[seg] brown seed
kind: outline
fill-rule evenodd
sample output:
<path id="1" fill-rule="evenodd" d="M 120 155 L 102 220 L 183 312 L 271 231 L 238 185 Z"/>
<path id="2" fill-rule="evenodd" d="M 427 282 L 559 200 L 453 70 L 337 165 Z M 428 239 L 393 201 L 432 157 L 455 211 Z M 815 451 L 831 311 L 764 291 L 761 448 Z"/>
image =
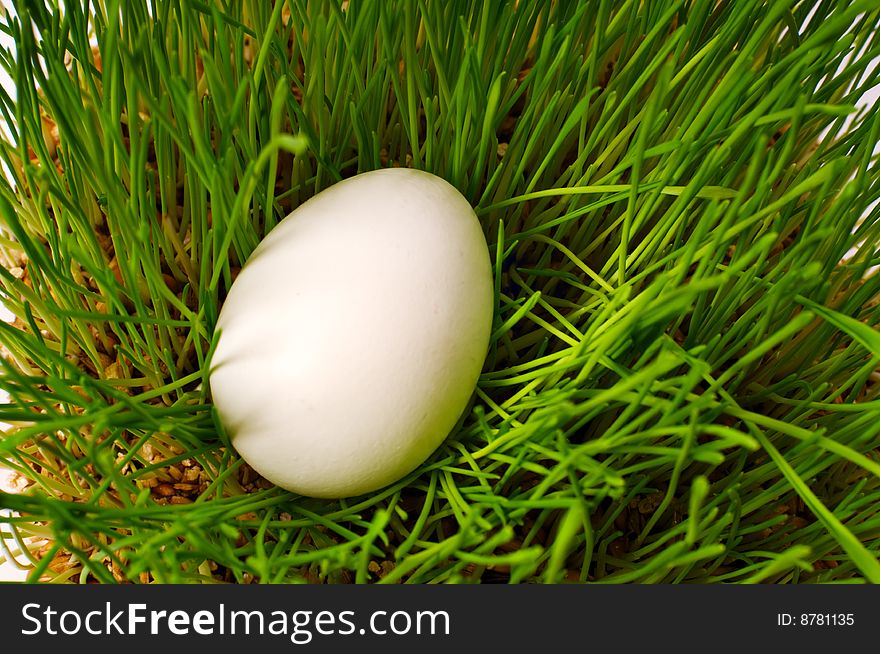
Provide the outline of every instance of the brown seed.
<path id="1" fill-rule="evenodd" d="M 158 485 L 154 487 L 153 492 L 163 497 L 170 497 L 174 495 L 175 491 L 172 485 L 165 483 Z"/>
<path id="2" fill-rule="evenodd" d="M 653 513 L 662 502 L 665 494 L 657 492 L 639 501 L 638 506 L 639 513 L 648 514 Z"/>
<path id="3" fill-rule="evenodd" d="M 111 565 L 111 572 L 114 578 L 118 582 L 123 582 L 127 581 L 123 571 L 118 565 L 117 563 L 113 562 Z"/>
<path id="4" fill-rule="evenodd" d="M 163 273 L 162 275 L 164 283 L 168 289 L 175 293 L 179 292 L 180 287 L 176 279 L 167 273 Z"/>
<path id="5" fill-rule="evenodd" d="M 469 577 L 473 576 L 476 571 L 476 565 L 473 563 L 467 563 L 461 573 L 465 577 Z"/>
<path id="6" fill-rule="evenodd" d="M 513 540 L 499 546 L 499 551 L 506 553 L 516 551 L 522 549 L 522 541 L 518 539 Z"/>
<path id="7" fill-rule="evenodd" d="M 117 283 L 121 286 L 124 286 L 124 283 L 117 258 L 114 256 L 109 263 L 108 267 L 111 271 L 116 279 Z"/>
<path id="8" fill-rule="evenodd" d="M 122 371 L 120 365 L 116 362 L 112 363 L 104 369 L 104 379 L 118 379 L 122 378 Z"/>
<path id="9" fill-rule="evenodd" d="M 508 115 L 501 122 L 499 126 L 499 131 L 503 133 L 512 131 L 516 123 L 516 118 L 512 116 Z"/>

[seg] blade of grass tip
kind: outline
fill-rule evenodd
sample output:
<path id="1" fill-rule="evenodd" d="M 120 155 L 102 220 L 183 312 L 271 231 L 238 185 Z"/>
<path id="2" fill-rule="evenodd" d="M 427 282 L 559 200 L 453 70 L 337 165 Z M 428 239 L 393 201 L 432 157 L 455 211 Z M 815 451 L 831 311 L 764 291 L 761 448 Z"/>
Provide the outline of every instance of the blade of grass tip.
<path id="1" fill-rule="evenodd" d="M 777 466 L 783 475 L 807 506 L 835 538 L 854 563 L 870 582 L 876 584 L 880 583 L 880 562 L 875 555 L 871 553 L 863 543 L 857 539 L 835 514 L 828 509 L 773 445 L 763 432 L 755 427 L 751 426 L 752 433 Z"/>
<path id="2" fill-rule="evenodd" d="M 452 555 L 459 547 L 471 529 L 470 523 L 460 529 L 454 534 L 445 540 L 432 544 L 419 552 L 408 556 L 398 563 L 396 567 L 378 581 L 379 584 L 389 584 L 396 583 L 404 578 L 408 574 L 413 572 L 417 568 L 424 565 L 432 560 L 442 560 Z"/>
<path id="3" fill-rule="evenodd" d="M 54 542 L 48 552 L 44 553 L 38 563 L 30 571 L 27 578 L 27 583 L 35 584 L 43 580 L 43 576 L 51 564 L 54 560 L 56 555 L 61 551 L 61 544 L 57 541 Z"/>
<path id="4" fill-rule="evenodd" d="M 490 339 L 492 342 L 496 341 L 499 337 L 508 332 L 525 316 L 534 308 L 541 296 L 541 291 L 535 291 L 517 310 L 516 312 L 494 331 Z"/>
<path id="5" fill-rule="evenodd" d="M 691 412 L 692 416 L 690 426 L 684 434 L 675 461 L 666 492 L 660 504 L 646 522 L 636 541 L 636 547 L 640 547 L 656 525 L 663 517 L 673 500 L 678 487 L 679 479 L 690 455 L 693 445 L 696 440 L 697 412 L 695 408 Z M 694 499 L 694 491 L 692 487 L 691 498 Z"/>
<path id="6" fill-rule="evenodd" d="M 400 561 L 409 551 L 421 535 L 421 533 L 430 515 L 433 506 L 439 472 L 435 471 L 430 476 L 428 487 L 422 509 L 415 523 L 406 539 L 401 543 L 395 551 L 395 560 Z"/>
<path id="7" fill-rule="evenodd" d="M 495 258 L 493 274 L 494 279 L 493 292 L 493 332 L 497 330 L 499 322 L 501 319 L 500 311 L 501 299 L 502 275 L 504 265 L 505 229 L 504 220 L 499 218 L 498 225 L 497 240 L 495 246 Z M 497 353 L 497 340 L 490 340 L 490 352 L 488 358 L 489 362 L 495 362 Z"/>
<path id="8" fill-rule="evenodd" d="M 386 509 L 379 509 L 374 515 L 373 519 L 367 532 L 362 538 L 362 545 L 359 554 L 359 559 L 357 567 L 355 583 L 362 584 L 367 582 L 369 578 L 369 573 L 368 566 L 374 554 L 371 548 L 375 539 L 381 535 L 383 541 L 387 541 L 384 531 L 391 517 L 391 513 Z"/>
<path id="9" fill-rule="evenodd" d="M 580 502 L 575 501 L 561 518 L 554 538 L 549 561 L 544 576 L 544 583 L 557 583 L 563 578 L 565 561 L 575 545 L 575 539 L 584 522 L 584 511 Z"/>
<path id="10" fill-rule="evenodd" d="M 623 285 L 625 281 L 630 235 L 636 216 L 637 190 L 642 179 L 642 169 L 645 157 L 645 152 L 648 146 L 647 140 L 648 134 L 655 129 L 654 123 L 657 112 L 657 105 L 661 96 L 665 96 L 668 88 L 672 72 L 672 62 L 667 60 L 660 71 L 657 83 L 650 94 L 636 133 L 634 158 L 631 169 L 631 180 L 632 186 L 628 199 L 621 230 L 618 260 L 618 285 Z"/>
<path id="11" fill-rule="evenodd" d="M 278 162 L 278 150 L 271 154 L 267 179 L 264 209 L 265 213 L 264 220 L 264 232 L 269 233 L 276 223 L 274 198 L 275 194 L 275 181 L 277 176 Z M 282 75 L 279 79 L 272 97 L 272 102 L 270 112 L 270 138 L 276 138 L 281 132 L 282 111 L 285 106 L 287 96 L 289 92 L 289 83 L 287 77 Z"/>
<path id="12" fill-rule="evenodd" d="M 269 53 L 278 23 L 281 17 L 282 10 L 286 3 L 284 2 L 276 2 L 265 30 L 254 68 L 253 77 L 254 88 L 259 88 L 263 72 L 266 66 Z"/>
<path id="13" fill-rule="evenodd" d="M 751 349 L 720 375 L 712 385 L 712 389 L 722 387 L 747 366 L 758 360 L 779 344 L 783 343 L 808 326 L 814 317 L 809 311 L 804 311 L 796 316 L 787 324 L 777 332 L 768 337 L 761 343 Z"/>
<path id="14" fill-rule="evenodd" d="M 700 509 L 709 491 L 709 482 L 705 476 L 700 475 L 693 480 L 689 501 L 689 510 L 688 523 L 685 541 L 692 546 L 696 543 L 697 538 L 699 534 L 699 515 Z"/>
<path id="15" fill-rule="evenodd" d="M 478 215 L 482 215 L 505 207 L 537 199 L 560 196 L 602 194 L 611 193 L 628 193 L 632 190 L 633 184 L 605 184 L 599 185 L 577 186 L 536 191 L 506 199 L 477 209 Z M 707 185 L 696 191 L 696 198 L 721 200 L 734 198 L 738 192 L 734 189 Z M 663 186 L 658 182 L 643 183 L 637 190 L 640 193 L 659 189 L 659 193 L 670 196 L 677 196 L 682 195 L 688 187 L 671 185 Z M 786 201 L 797 196 L 792 192 Z"/>
<path id="16" fill-rule="evenodd" d="M 809 558 L 812 554 L 812 549 L 806 545 L 795 545 L 778 555 L 774 556 L 771 562 L 748 577 L 738 583 L 747 584 L 758 584 L 786 570 L 797 567 L 811 573 L 813 567 L 808 563 Z"/>
<path id="17" fill-rule="evenodd" d="M 487 161 L 493 152 L 489 151 L 490 145 L 494 143 L 496 124 L 496 118 L 500 102 L 502 83 L 505 78 L 504 72 L 492 82 L 486 103 L 486 112 L 483 119 L 480 142 L 481 146 L 479 150 L 477 163 L 470 181 L 468 192 L 468 197 L 475 197 L 478 192 L 478 185 L 482 180 L 482 173 Z"/>
<path id="18" fill-rule="evenodd" d="M 261 152 L 257 160 L 249 165 L 244 177 L 245 178 L 230 214 L 236 222 L 229 224 L 219 250 L 220 256 L 215 260 L 213 273 L 210 280 L 209 289 L 212 293 L 217 291 L 220 278 L 224 268 L 228 261 L 228 254 L 234 238 L 245 213 L 257 183 L 257 178 L 271 158 L 279 149 L 283 149 L 297 156 L 302 156 L 308 147 L 306 137 L 301 134 L 296 136 L 284 134 L 280 134 L 270 140 Z"/>
<path id="19" fill-rule="evenodd" d="M 541 178 L 541 176 L 548 167 L 569 134 L 582 120 L 589 106 L 589 104 L 593 96 L 600 89 L 596 88 L 589 91 L 584 97 L 580 99 L 566 119 L 559 132 L 545 154 L 544 158 L 531 176 L 531 179 L 526 189 L 526 193 L 532 192 L 534 188 Z M 636 180 L 633 184 L 637 184 Z"/>
<path id="20" fill-rule="evenodd" d="M 847 315 L 819 304 L 802 296 L 797 296 L 796 300 L 810 309 L 830 324 L 836 327 L 854 339 L 875 356 L 880 357 L 880 332 L 860 321 Z"/>

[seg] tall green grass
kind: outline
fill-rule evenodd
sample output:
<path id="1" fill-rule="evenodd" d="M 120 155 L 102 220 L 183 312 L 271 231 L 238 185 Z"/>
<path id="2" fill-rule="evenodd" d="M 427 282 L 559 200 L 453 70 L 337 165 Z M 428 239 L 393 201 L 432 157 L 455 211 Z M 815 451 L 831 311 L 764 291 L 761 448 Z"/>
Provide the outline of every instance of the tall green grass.
<path id="1" fill-rule="evenodd" d="M 0 25 L 17 47 L 0 58 L 16 85 L 17 98 L 1 93 L 0 110 L 10 132 L 0 149 L 10 179 L 0 181 L 0 295 L 17 320 L 0 325 L 4 390 L 0 455 L 30 483 L 26 493 L 0 497 L 16 517 L 0 517 L 0 542 L 30 569 L 30 580 L 75 581 L 580 582 L 880 582 L 880 460 L 879 211 L 878 108 L 855 105 L 880 79 L 869 63 L 880 54 L 880 10 L 874 0 L 812 2 L 753 0 L 512 2 L 173 0 L 68 2 L 20 0 Z M 236 272 L 262 237 L 303 200 L 352 174 L 391 165 L 425 169 L 449 180 L 476 206 L 494 261 L 496 307 L 491 349 L 472 405 L 458 430 L 419 470 L 379 493 L 335 503 L 298 497 L 255 479 L 230 448 L 211 406 L 206 374 L 218 310 Z M 42 549 L 24 546 L 29 536 L 44 539 Z"/>

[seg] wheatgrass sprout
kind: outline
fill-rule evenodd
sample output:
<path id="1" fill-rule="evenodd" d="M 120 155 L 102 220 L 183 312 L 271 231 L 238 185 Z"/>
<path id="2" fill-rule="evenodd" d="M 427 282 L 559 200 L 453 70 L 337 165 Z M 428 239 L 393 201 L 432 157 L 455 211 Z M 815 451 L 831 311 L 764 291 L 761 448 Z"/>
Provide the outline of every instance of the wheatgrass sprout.
<path id="1" fill-rule="evenodd" d="M 880 8 L 875 0 L 599 0 L 491 2 L 396 0 L 385 2 L 98 0 L 86 3 L 20 0 L 0 25 L 16 47 L 0 54 L 17 92 L 0 96 L 0 110 L 9 134 L 0 145 L 7 177 L 0 182 L 0 294 L 16 320 L 0 324 L 4 424 L 0 455 L 27 488 L 20 494 L 0 494 L 2 553 L 18 549 L 31 581 L 76 582 L 743 582 L 880 582 L 880 275 L 879 108 L 857 104 L 880 80 Z M 215 418 L 206 377 L 219 307 L 248 254 L 282 217 L 317 192 L 356 173 L 388 166 L 420 168 L 447 179 L 475 205 L 494 261 L 495 315 L 490 352 L 472 405 L 446 443 L 414 473 L 380 492 L 342 502 L 307 499 L 276 489 L 242 464 Z"/>

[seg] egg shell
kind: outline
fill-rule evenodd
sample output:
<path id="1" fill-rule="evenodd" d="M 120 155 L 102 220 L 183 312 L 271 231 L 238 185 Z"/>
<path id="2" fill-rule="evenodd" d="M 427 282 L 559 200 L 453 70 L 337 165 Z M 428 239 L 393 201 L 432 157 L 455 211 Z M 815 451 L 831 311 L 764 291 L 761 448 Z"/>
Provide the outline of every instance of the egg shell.
<path id="1" fill-rule="evenodd" d="M 276 485 L 304 495 L 325 498 L 349 497 L 374 491 L 395 482 L 417 467 L 441 444 L 464 411 L 473 392 L 487 352 L 493 315 L 493 278 L 486 240 L 471 205 L 450 183 L 430 173 L 407 169 L 382 169 L 343 180 L 315 196 L 280 222 L 253 252 L 229 290 L 216 324 L 220 332 L 209 375 L 213 401 L 234 447 L 255 470 Z"/>

